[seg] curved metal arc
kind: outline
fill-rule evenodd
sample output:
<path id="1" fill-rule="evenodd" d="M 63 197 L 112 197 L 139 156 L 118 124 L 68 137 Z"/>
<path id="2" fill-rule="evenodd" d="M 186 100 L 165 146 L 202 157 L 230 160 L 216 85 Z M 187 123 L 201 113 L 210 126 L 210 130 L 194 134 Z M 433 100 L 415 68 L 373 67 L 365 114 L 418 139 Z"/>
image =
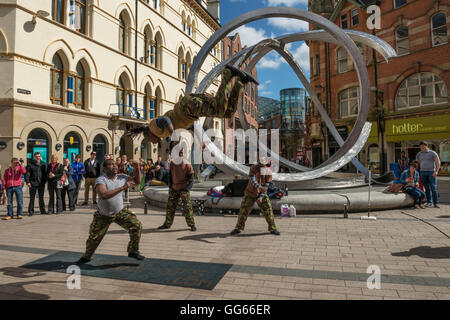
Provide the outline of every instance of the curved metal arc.
<path id="1" fill-rule="evenodd" d="M 206 57 L 205 53 L 207 53 L 224 35 L 229 33 L 231 28 L 235 28 L 248 22 L 269 17 L 282 17 L 295 18 L 318 24 L 320 25 L 338 39 L 347 49 L 355 60 L 355 64 L 360 81 L 361 92 L 360 103 L 361 107 L 359 116 L 351 133 L 348 140 L 360 137 L 360 133 L 364 126 L 365 120 L 368 114 L 369 90 L 370 84 L 368 78 L 368 74 L 365 68 L 361 54 L 353 41 L 335 25 L 326 19 L 315 14 L 297 9 L 285 8 L 265 8 L 248 13 L 234 19 L 215 33 L 207 42 L 198 55 L 191 70 L 186 91 L 189 95 L 192 89 L 192 84 L 197 76 L 199 64 L 203 62 Z M 338 157 L 346 155 L 345 147 L 338 150 Z M 226 162 L 233 161 L 221 153 L 225 158 Z M 209 137 L 206 145 L 211 150 Z M 317 169 L 307 173 L 316 173 L 320 174 Z M 233 168 L 237 169 L 236 164 Z M 339 163 L 340 159 L 335 163 Z"/>

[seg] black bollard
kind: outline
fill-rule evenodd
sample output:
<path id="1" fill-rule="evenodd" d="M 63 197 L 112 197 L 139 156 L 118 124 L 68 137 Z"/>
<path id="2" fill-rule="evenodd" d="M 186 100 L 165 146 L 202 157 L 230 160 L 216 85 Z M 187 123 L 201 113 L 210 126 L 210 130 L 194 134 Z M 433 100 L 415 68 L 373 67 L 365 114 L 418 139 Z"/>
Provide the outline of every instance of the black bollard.
<path id="1" fill-rule="evenodd" d="M 147 215 L 148 213 L 148 208 L 147 201 L 145 201 L 144 204 L 144 214 Z"/>
<path id="2" fill-rule="evenodd" d="M 348 218 L 348 208 L 347 204 L 344 204 L 344 218 Z"/>

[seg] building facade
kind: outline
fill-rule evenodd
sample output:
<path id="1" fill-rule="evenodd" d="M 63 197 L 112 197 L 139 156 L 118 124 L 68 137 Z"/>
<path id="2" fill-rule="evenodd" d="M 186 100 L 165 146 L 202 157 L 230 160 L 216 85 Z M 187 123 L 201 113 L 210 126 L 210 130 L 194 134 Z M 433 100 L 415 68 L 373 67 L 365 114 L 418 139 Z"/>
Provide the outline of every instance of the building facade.
<path id="1" fill-rule="evenodd" d="M 247 83 L 244 91 L 240 99 L 245 118 L 250 127 L 256 129 L 258 128 L 258 123 L 257 119 L 258 111 L 257 99 L 258 93 L 258 86 L 253 83 Z M 223 50 L 223 59 L 224 61 L 243 49 L 241 43 L 239 33 L 237 33 L 233 36 L 227 36 L 222 40 Z M 224 129 L 241 129 L 242 127 L 239 118 L 238 112 L 237 110 L 233 117 L 229 119 L 224 119 Z M 231 154 L 231 150 L 236 148 L 236 143 L 225 135 L 224 141 L 225 151 L 227 155 Z M 251 73 L 257 79 L 257 72 L 255 67 Z M 247 66 L 248 60 L 244 64 L 244 68 Z"/>
<path id="2" fill-rule="evenodd" d="M 118 156 L 126 153 L 129 158 L 155 158 L 158 154 L 164 156 L 168 151 L 168 141 L 153 145 L 144 141 L 143 136 L 131 139 L 123 135 L 130 127 L 141 125 L 171 109 L 183 95 L 189 70 L 197 53 L 205 42 L 220 26 L 218 1 L 172 0 L 59 0 L 43 1 L 8 0 L 0 2 L 0 67 L 2 74 L 0 81 L 0 113 L 3 121 L 0 127 L 0 164 L 8 164 L 12 156 L 30 160 L 33 153 L 39 151 L 47 162 L 50 155 L 56 153 L 60 159 L 80 154 L 86 159 L 91 151 L 96 151 L 99 159 L 108 153 Z M 216 52 L 209 55 L 199 73 L 200 81 L 221 59 L 220 44 Z M 211 92 L 216 91 L 218 86 L 212 85 Z"/>
<path id="3" fill-rule="evenodd" d="M 272 142 L 271 130 L 275 129 L 279 130 L 281 126 L 281 108 L 280 101 L 270 98 L 258 96 L 257 100 L 258 110 L 258 114 L 257 118 L 258 124 L 259 129 L 267 129 L 267 144 L 270 150 L 272 147 Z M 281 135 L 278 135 L 278 146 L 280 146 Z"/>
<path id="4" fill-rule="evenodd" d="M 426 140 L 441 157 L 443 174 L 449 174 L 448 165 L 450 161 L 450 110 L 448 96 L 448 89 L 450 84 L 449 31 L 450 19 L 449 12 L 450 6 L 449 1 L 418 0 L 356 1 L 344 1 L 321 0 L 310 2 L 310 10 L 323 15 L 342 28 L 372 33 L 367 27 L 367 6 L 377 4 L 381 10 L 381 29 L 374 30 L 373 34 L 388 42 L 399 54 L 387 64 L 374 50 L 357 43 L 366 63 L 371 82 L 371 100 L 369 120 L 372 124 L 372 130 L 368 142 L 359 156 L 361 162 L 376 172 L 384 172 L 390 169 L 390 165 L 399 159 L 401 151 L 405 151 L 410 159 L 414 159 L 421 140 Z M 359 110 L 359 82 L 352 62 L 345 49 L 335 45 L 318 42 L 310 42 L 311 76 L 311 83 L 338 130 L 345 140 L 351 130 Z M 310 133 L 305 144 L 312 150 L 313 158 L 323 161 L 333 154 L 339 147 L 324 126 L 316 109 L 313 105 L 310 111 Z"/>

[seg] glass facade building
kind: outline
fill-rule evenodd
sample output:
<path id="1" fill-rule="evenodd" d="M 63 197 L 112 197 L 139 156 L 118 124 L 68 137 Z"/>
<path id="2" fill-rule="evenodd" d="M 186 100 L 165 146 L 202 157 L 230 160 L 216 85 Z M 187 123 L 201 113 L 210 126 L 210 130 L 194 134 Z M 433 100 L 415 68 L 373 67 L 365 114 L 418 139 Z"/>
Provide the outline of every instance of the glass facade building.
<path id="1" fill-rule="evenodd" d="M 306 117 L 307 101 L 306 90 L 303 88 L 291 88 L 289 89 L 284 89 L 280 91 L 281 111 L 281 122 L 282 120 L 281 129 L 284 130 L 297 130 L 302 129 L 305 123 Z"/>

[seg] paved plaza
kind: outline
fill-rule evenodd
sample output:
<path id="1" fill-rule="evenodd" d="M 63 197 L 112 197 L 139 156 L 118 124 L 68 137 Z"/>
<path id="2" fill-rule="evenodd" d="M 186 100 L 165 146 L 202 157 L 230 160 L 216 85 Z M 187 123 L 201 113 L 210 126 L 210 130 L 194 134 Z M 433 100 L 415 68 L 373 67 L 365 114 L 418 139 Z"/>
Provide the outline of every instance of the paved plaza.
<path id="1" fill-rule="evenodd" d="M 81 275 L 80 289 L 67 289 L 68 273 L 21 268 L 26 264 L 59 252 L 83 253 L 94 209 L 90 207 L 81 207 L 74 213 L 27 217 L 22 220 L 0 221 L 0 299 L 180 299 L 251 299 L 450 299 L 450 205 L 442 205 L 440 209 L 414 210 L 410 209 L 376 212 L 377 221 L 360 220 L 361 214 L 349 214 L 348 220 L 337 214 L 303 215 L 291 218 L 277 216 L 275 220 L 282 236 L 269 235 L 264 217 L 256 215 L 249 216 L 245 230 L 241 235 L 233 237 L 228 234 L 236 224 L 237 216 L 195 216 L 197 231 L 192 233 L 187 227 L 183 216 L 178 212 L 174 224 L 170 230 L 158 230 L 164 219 L 164 209 L 150 208 L 144 216 L 143 201 L 137 193 L 132 193 L 130 207 L 144 225 L 140 248 L 142 254 L 156 261 L 168 261 L 182 266 L 194 262 L 229 266 L 212 289 L 201 289 L 179 285 L 175 281 L 169 285 L 112 278 Z M 140 262 L 126 257 L 128 234 L 116 225 L 112 225 L 97 251 L 99 257 L 104 255 L 120 257 L 129 268 L 138 267 Z M 380 269 L 380 289 L 367 289 L 368 266 Z M 99 269 L 114 269 L 115 265 L 103 265 Z M 5 216 L 5 208 L 1 207 L 1 216 Z"/>

